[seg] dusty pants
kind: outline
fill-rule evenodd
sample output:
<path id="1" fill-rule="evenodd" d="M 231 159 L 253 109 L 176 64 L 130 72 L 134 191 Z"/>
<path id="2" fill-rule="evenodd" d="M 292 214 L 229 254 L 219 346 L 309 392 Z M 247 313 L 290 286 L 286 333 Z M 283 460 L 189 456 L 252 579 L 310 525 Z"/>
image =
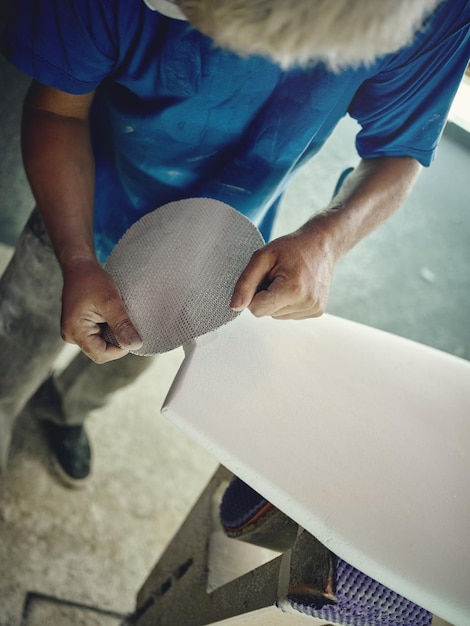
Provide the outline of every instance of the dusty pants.
<path id="1" fill-rule="evenodd" d="M 62 275 L 39 213 L 35 209 L 29 219 L 18 241 L 14 255 L 0 280 L 0 470 L 6 466 L 14 422 L 18 414 L 43 381 L 50 375 L 52 366 L 63 346 L 60 334 L 60 322 Z M 62 412 L 45 416 L 69 425 L 82 423 L 88 412 L 105 404 L 110 394 L 132 382 L 150 365 L 152 359 L 128 355 L 122 359 L 98 366 L 81 352 L 65 370 L 55 377 L 54 382 L 61 395 Z"/>

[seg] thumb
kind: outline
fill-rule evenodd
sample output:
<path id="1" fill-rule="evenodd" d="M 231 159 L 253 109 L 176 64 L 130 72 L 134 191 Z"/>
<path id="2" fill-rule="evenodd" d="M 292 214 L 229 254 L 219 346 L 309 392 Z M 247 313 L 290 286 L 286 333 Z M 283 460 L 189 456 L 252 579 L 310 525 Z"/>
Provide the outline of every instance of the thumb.
<path id="1" fill-rule="evenodd" d="M 263 286 L 268 283 L 268 275 L 272 268 L 273 264 L 273 260 L 270 253 L 264 248 L 254 253 L 250 261 L 240 276 L 234 288 L 233 294 L 231 299 L 230 306 L 234 311 L 242 311 L 250 305 L 254 297 Z"/>
<path id="2" fill-rule="evenodd" d="M 109 332 L 120 347 L 127 350 L 138 350 L 142 345 L 142 340 L 137 330 L 128 315 L 122 302 L 115 302 L 114 306 L 110 307 L 104 316 L 108 326 Z"/>

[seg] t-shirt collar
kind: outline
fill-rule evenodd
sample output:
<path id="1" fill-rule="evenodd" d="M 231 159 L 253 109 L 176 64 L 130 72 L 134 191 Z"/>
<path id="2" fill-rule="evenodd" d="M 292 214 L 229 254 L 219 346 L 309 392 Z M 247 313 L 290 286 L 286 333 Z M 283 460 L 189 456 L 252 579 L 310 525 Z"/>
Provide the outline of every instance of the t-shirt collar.
<path id="1" fill-rule="evenodd" d="M 176 19 L 187 21 L 187 19 L 179 8 L 173 0 L 144 0 L 145 4 L 152 10 L 157 11 L 162 14 L 166 16 L 171 18 Z"/>

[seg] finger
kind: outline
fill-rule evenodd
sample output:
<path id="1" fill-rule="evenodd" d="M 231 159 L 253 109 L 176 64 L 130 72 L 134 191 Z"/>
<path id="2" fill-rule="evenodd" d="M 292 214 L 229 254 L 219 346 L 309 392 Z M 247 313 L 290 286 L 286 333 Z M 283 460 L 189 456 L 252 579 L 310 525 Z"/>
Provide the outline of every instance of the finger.
<path id="1" fill-rule="evenodd" d="M 306 306 L 294 305 L 290 305 L 278 310 L 272 317 L 276 319 L 298 319 L 296 320 L 320 317 L 326 311 L 320 302 L 316 302 L 312 305 Z"/>
<path id="2" fill-rule="evenodd" d="M 257 293 L 252 300 L 248 308 L 256 317 L 273 316 L 279 313 L 286 308 L 292 306 L 293 296 L 293 291 L 290 286 L 289 282 L 284 276 L 277 276 L 268 287 L 268 288 Z"/>
<path id="3" fill-rule="evenodd" d="M 142 345 L 142 340 L 137 330 L 130 319 L 121 301 L 114 301 L 112 306 L 105 307 L 107 310 L 102 312 L 103 317 L 106 321 L 110 330 L 114 337 L 120 348 L 128 351 L 139 349 Z"/>
<path id="4" fill-rule="evenodd" d="M 261 251 L 255 252 L 250 261 L 240 276 L 235 286 L 229 307 L 236 311 L 241 311 L 248 307 L 257 293 L 260 287 L 266 280 L 273 265 L 273 261 L 270 254 L 263 248 Z"/>
<path id="5" fill-rule="evenodd" d="M 282 320 L 299 320 L 310 319 L 319 317 L 324 314 L 322 310 L 308 310 L 304 311 L 295 311 L 288 313 L 278 313 L 272 316 L 273 319 L 284 321 Z"/>
<path id="6" fill-rule="evenodd" d="M 76 345 L 91 359 L 97 363 L 102 363 L 120 358 L 126 355 L 130 351 L 127 349 L 123 349 L 119 346 L 107 343 L 102 335 L 102 325 L 89 320 L 83 320 L 79 327 L 74 334 L 68 333 L 64 330 L 61 331 L 62 339 L 68 343 Z"/>
<path id="7" fill-rule="evenodd" d="M 129 350 L 123 349 L 117 346 L 108 343 L 101 337 L 97 334 L 89 337 L 87 343 L 80 347 L 84 353 L 97 364 L 101 364 L 121 358 L 129 353 Z"/>
<path id="8" fill-rule="evenodd" d="M 77 343 L 70 334 L 67 333 L 64 329 L 65 328 L 61 328 L 60 332 L 62 340 L 67 343 L 74 345 L 77 345 Z"/>

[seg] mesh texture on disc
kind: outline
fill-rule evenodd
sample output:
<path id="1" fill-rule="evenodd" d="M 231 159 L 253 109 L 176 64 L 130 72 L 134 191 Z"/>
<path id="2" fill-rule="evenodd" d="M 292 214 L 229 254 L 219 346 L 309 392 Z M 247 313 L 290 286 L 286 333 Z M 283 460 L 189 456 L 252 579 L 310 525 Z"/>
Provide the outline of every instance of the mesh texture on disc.
<path id="1" fill-rule="evenodd" d="M 257 228 L 243 215 L 228 205 L 216 200 L 203 198 L 193 198 L 169 203 L 144 216 L 125 233 L 112 252 L 105 266 L 118 286 L 130 318 L 141 336 L 144 345 L 134 354 L 149 355 L 170 351 L 233 320 L 238 315 L 229 305 L 235 284 L 254 251 L 265 244 Z M 105 339 L 116 343 L 108 329 Z"/>

